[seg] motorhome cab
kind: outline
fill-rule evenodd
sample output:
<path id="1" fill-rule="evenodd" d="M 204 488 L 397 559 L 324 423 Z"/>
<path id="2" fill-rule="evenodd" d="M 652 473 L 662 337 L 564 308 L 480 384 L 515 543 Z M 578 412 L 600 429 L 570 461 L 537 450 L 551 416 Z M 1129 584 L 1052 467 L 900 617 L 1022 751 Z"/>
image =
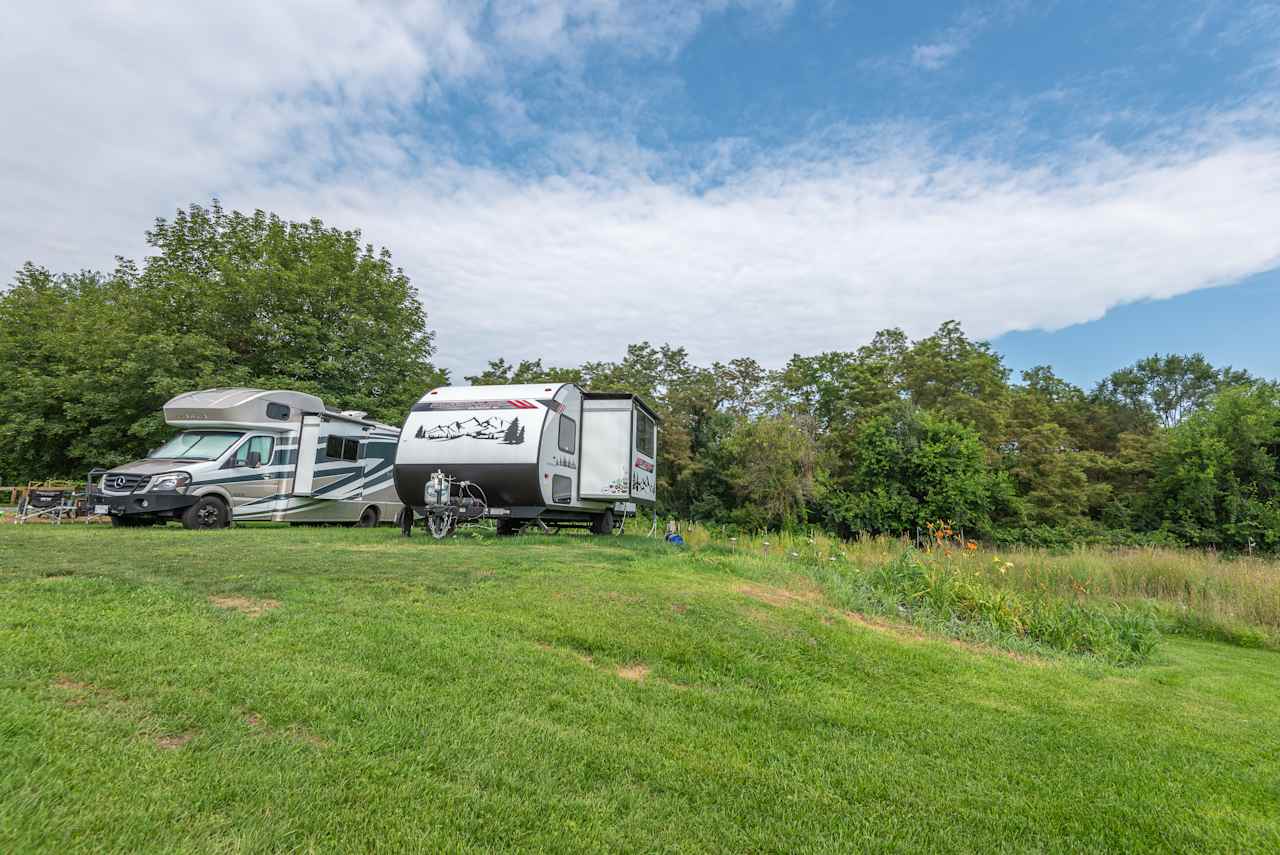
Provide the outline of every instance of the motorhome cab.
<path id="1" fill-rule="evenodd" d="M 401 507 L 391 479 L 398 429 L 366 419 L 363 412 L 329 410 L 318 396 L 292 391 L 234 388 L 205 390 L 177 396 L 164 405 L 165 421 L 180 432 L 145 458 L 93 476 L 89 497 L 96 513 L 109 515 L 114 526 L 142 526 L 177 519 L 189 528 L 222 528 L 234 521 L 342 522 L 366 526 L 393 519 Z"/>
<path id="2" fill-rule="evenodd" d="M 395 486 L 401 501 L 419 517 L 425 517 L 438 537 L 454 523 L 486 515 L 496 519 L 499 533 L 509 534 L 530 523 L 552 526 L 585 525 L 600 533 L 612 531 L 618 519 L 656 501 L 658 417 L 644 402 L 632 394 L 588 392 L 571 383 L 433 388 L 413 407 L 399 438 L 394 467 Z M 402 520 L 402 530 L 411 531 L 412 517 Z"/>

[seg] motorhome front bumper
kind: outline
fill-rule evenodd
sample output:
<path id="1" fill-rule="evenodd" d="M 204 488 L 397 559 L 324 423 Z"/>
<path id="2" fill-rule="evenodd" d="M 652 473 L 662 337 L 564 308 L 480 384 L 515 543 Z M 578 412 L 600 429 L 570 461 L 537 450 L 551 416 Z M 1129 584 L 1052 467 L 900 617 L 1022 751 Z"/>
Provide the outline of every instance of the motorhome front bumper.
<path id="1" fill-rule="evenodd" d="M 146 514 L 170 514 L 183 511 L 195 503 L 199 497 L 173 492 L 153 492 L 118 495 L 106 494 L 93 489 L 89 494 L 89 499 L 95 513 L 119 516 Z"/>

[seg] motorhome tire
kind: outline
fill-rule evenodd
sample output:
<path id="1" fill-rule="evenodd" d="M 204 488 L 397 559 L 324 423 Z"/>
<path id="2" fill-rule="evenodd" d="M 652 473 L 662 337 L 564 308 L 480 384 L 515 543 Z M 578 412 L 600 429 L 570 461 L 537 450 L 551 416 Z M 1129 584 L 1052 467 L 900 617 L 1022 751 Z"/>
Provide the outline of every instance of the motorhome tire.
<path id="1" fill-rule="evenodd" d="M 379 517 L 377 508 L 373 506 L 367 506 L 362 512 L 356 524 L 356 527 L 368 528 L 369 527 L 375 527 L 379 521 Z"/>
<path id="2" fill-rule="evenodd" d="M 182 523 L 186 529 L 223 529 L 229 524 L 229 513 L 226 504 L 220 499 L 214 496 L 204 496 L 186 510 L 182 517 Z"/>
<path id="3" fill-rule="evenodd" d="M 398 514 L 396 521 L 400 528 L 402 535 L 406 537 L 411 537 L 414 520 L 414 512 L 409 506 L 404 506 Z"/>
<path id="4" fill-rule="evenodd" d="M 592 533 L 598 535 L 606 535 L 612 533 L 614 526 L 614 517 L 612 509 L 607 509 L 601 514 L 594 517 L 592 523 Z"/>

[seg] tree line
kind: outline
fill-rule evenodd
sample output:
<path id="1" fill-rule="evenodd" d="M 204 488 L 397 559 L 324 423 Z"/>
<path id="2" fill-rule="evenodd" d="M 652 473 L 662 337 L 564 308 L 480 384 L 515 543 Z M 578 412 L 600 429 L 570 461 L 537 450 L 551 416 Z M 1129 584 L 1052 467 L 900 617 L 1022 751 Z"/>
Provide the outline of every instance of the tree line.
<path id="1" fill-rule="evenodd" d="M 546 368 L 537 360 L 512 365 L 496 359 L 472 383 L 574 381 L 596 390 L 636 391 L 650 399 L 662 417 L 660 487 L 662 510 L 675 516 L 745 529 L 815 525 L 848 537 L 861 533 L 912 534 L 943 522 L 981 539 L 1049 545 L 1089 542 L 1182 544 L 1244 551 L 1280 549 L 1280 385 L 1229 367 L 1214 367 L 1201 355 L 1155 355 L 1116 371 L 1088 391 L 1066 382 L 1045 365 L 1023 372 L 1016 382 L 988 343 L 971 340 L 954 320 L 915 342 L 899 329 L 883 330 L 858 349 L 793 357 L 783 368 L 769 371 L 748 357 L 696 366 L 683 348 L 636 344 L 617 362 L 590 362 L 575 368 Z"/>
<path id="2" fill-rule="evenodd" d="M 1085 542 L 1185 544 L 1234 550 L 1280 550 L 1280 385 L 1233 368 L 1211 366 L 1202 355 L 1156 355 L 1116 371 L 1088 391 L 1067 382 L 1043 365 L 1013 378 L 998 353 L 951 321 L 914 342 L 900 329 L 883 330 L 857 349 L 793 357 L 783 368 L 767 369 L 748 357 L 698 366 L 682 347 L 633 343 L 621 359 L 564 367 L 496 359 L 470 383 L 576 382 L 590 389 L 639 393 L 661 414 L 659 492 L 661 513 L 741 529 L 818 526 L 848 537 L 860 533 L 908 534 L 943 521 L 978 538 L 1049 545 Z M 157 221 L 146 237 L 152 251 L 141 265 L 120 258 L 113 272 L 54 273 L 28 262 L 0 298 L 0 481 L 69 476 L 138 457 L 168 436 L 159 407 L 170 397 L 192 389 L 244 385 L 315 392 L 331 404 L 397 425 L 424 390 L 450 381 L 431 361 L 435 348 L 421 299 L 387 251 L 362 243 L 360 234 L 258 213 L 225 212 L 215 201 Z"/>

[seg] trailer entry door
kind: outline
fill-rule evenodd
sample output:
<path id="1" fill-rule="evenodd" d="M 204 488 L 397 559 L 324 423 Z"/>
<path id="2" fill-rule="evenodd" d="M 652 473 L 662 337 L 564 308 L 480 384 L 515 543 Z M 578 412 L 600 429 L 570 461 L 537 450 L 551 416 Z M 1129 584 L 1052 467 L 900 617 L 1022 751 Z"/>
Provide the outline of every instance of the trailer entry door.
<path id="1" fill-rule="evenodd" d="M 631 496 L 629 483 L 632 419 L 630 402 L 586 400 L 582 415 L 582 442 L 579 476 L 579 495 L 585 499 L 623 501 Z"/>
<path id="2" fill-rule="evenodd" d="M 298 447 L 292 495 L 299 496 L 311 496 L 313 490 L 314 472 L 321 426 L 320 416 L 306 415 L 303 419 L 299 435 Z"/>

